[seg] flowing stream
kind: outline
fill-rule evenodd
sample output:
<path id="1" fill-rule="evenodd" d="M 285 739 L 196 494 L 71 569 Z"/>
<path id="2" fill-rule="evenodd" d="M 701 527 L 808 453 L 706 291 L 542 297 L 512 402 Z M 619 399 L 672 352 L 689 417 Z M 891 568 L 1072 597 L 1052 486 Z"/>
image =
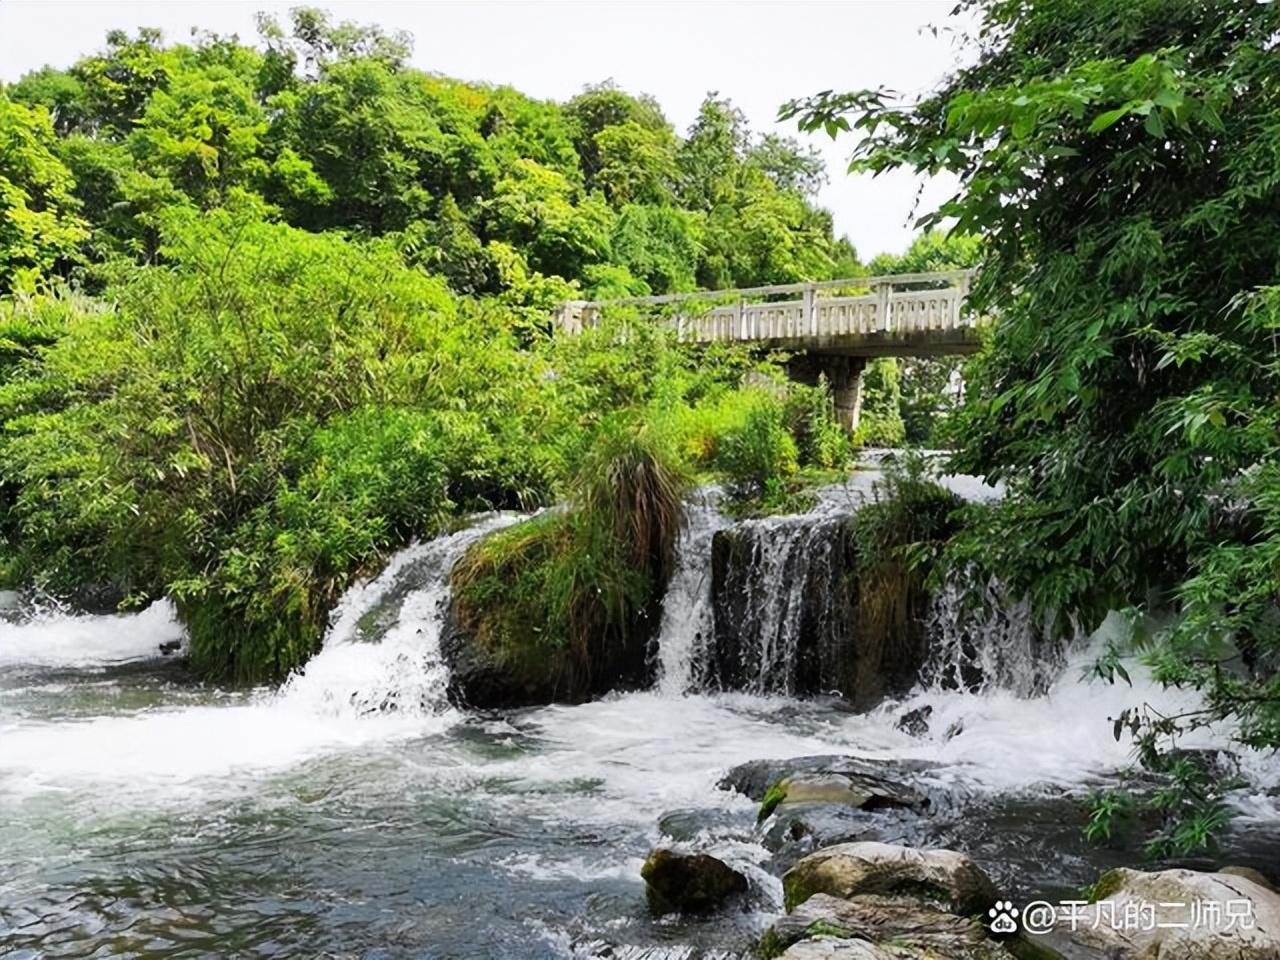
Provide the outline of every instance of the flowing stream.
<path id="1" fill-rule="evenodd" d="M 402 551 L 379 577 L 350 591 L 336 612 L 322 653 L 280 689 L 232 692 L 195 684 L 159 649 L 183 636 L 166 603 L 130 616 L 85 617 L 47 610 L 0 621 L 0 955 L 7 957 L 593 957 L 670 958 L 736 955 L 777 907 L 778 885 L 759 868 L 766 854 L 749 834 L 755 805 L 714 785 L 729 765 L 754 759 L 840 752 L 935 761 L 929 780 L 937 791 L 977 799 L 990 818 L 969 817 L 922 839 L 963 845 L 991 864 L 998 879 L 1037 895 L 1065 889 L 1125 854 L 1091 852 L 1078 841 L 1078 822 L 1063 822 L 1062 793 L 1087 789 L 1130 759 L 1104 718 L 1144 700 L 1172 712 L 1193 702 L 1187 694 L 1157 689 L 1134 667 L 1134 689 L 1084 682 L 1087 647 L 1070 651 L 1049 680 L 1027 681 L 1028 665 L 1000 661 L 1020 681 L 972 689 L 934 679 L 900 701 L 859 716 L 829 702 L 743 693 L 692 693 L 712 626 L 709 562 L 712 536 L 727 524 L 712 496 L 694 507 L 667 599 L 658 650 L 662 680 L 650 691 L 488 717 L 450 707 L 439 643 L 448 569 L 470 541 L 514 518 L 493 515 L 467 530 Z M 759 889 L 746 913 L 702 921 L 651 920 L 637 871 L 667 811 L 688 811 L 699 843 L 751 871 Z M 1276 822 L 1275 786 L 1265 758 L 1245 758 L 1253 785 L 1236 798 L 1246 815 L 1238 829 L 1258 843 L 1262 824 Z M 984 644 L 1007 647 L 1016 616 L 998 626 L 967 622 L 949 642 L 959 658 L 995 656 Z M 918 739 L 895 728 L 898 715 L 925 704 L 932 709 L 930 734 Z M 761 644 L 785 634 L 785 610 L 762 608 Z"/>

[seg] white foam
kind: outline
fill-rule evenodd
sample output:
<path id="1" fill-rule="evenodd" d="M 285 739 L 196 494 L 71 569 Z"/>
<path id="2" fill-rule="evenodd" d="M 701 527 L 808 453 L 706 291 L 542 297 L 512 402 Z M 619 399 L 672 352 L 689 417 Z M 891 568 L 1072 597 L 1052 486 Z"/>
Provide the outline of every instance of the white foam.
<path id="1" fill-rule="evenodd" d="M 0 666 L 82 667 L 106 665 L 160 656 L 160 644 L 183 640 L 184 633 L 172 604 L 166 600 L 156 602 L 141 612 L 129 614 L 88 616 L 75 615 L 62 611 L 48 611 L 24 622 L 12 623 L 0 619 Z"/>

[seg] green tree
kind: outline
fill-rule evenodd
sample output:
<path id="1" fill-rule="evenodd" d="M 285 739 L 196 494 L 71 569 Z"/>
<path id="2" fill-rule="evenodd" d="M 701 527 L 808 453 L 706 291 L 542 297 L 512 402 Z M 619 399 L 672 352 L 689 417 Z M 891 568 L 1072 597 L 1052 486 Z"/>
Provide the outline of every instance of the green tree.
<path id="1" fill-rule="evenodd" d="M 34 290 L 74 260 L 88 235 L 87 225 L 77 214 L 79 205 L 72 194 L 73 180 L 66 166 L 56 157 L 54 134 L 49 114 L 43 107 L 16 104 L 0 93 L 0 292 Z"/>
<path id="2" fill-rule="evenodd" d="M 1280 321 L 1276 251 L 1280 180 L 1280 65 L 1274 50 L 1280 15 L 1276 6 L 1235 0 L 1204 2 L 980 2 L 975 61 L 918 103 L 897 103 L 878 91 L 822 95 L 784 109 L 807 129 L 863 130 L 853 166 L 875 172 L 901 167 L 956 175 L 962 188 L 925 221 L 954 218 L 956 231 L 986 237 L 975 303 L 1000 317 L 968 401 L 956 467 L 1006 482 L 1010 495 L 956 548 L 969 559 L 987 564 L 1044 610 L 1075 611 L 1093 625 L 1107 608 L 1175 606 L 1180 615 L 1147 652 L 1160 680 L 1203 690 L 1205 710 L 1172 719 L 1138 711 L 1124 718 L 1147 755 L 1160 739 L 1196 724 L 1231 717 L 1244 744 L 1280 745 L 1280 620 L 1275 583 L 1280 564 L 1280 517 L 1276 509 L 1280 374 L 1273 343 Z M 1181 847 L 1205 842 L 1216 815 L 1210 802 L 1185 833 L 1172 826 L 1163 839 Z M 1103 674 L 1117 676 L 1114 660 L 1101 664 Z"/>

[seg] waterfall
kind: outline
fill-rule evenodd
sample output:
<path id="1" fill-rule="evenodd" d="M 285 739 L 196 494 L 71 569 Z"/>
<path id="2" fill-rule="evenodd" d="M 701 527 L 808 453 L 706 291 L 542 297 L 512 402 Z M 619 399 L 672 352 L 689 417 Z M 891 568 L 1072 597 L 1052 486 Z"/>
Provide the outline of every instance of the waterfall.
<path id="1" fill-rule="evenodd" d="M 999 689 L 1023 698 L 1045 693 L 1062 671 L 1066 647 L 1023 600 L 1012 599 L 998 582 L 983 583 L 975 590 L 971 573 L 957 570 L 929 597 L 913 594 L 895 624 L 859 621 L 869 613 L 859 605 L 863 590 L 878 588 L 858 581 L 850 517 L 866 502 L 865 487 L 851 483 L 823 495 L 810 513 L 731 522 L 721 514 L 718 492 L 704 492 L 689 505 L 689 524 L 677 546 L 675 570 L 665 598 L 659 635 L 660 691 L 670 696 L 695 691 L 740 691 L 761 695 L 800 696 L 838 692 L 857 707 L 870 706 L 886 693 L 905 693 L 912 687 L 982 693 Z"/>
<path id="2" fill-rule="evenodd" d="M 716 488 L 704 488 L 697 493 L 686 509 L 686 523 L 677 543 L 674 569 L 663 600 L 659 636 L 659 690 L 666 695 L 682 695 L 695 686 L 695 669 L 704 664 L 713 638 L 714 624 L 711 561 L 713 541 L 716 533 L 726 527 L 730 521 L 719 511 L 720 491 Z"/>
<path id="3" fill-rule="evenodd" d="M 1012 600 L 999 582 L 992 580 L 973 588 L 965 571 L 954 571 L 930 600 L 925 626 L 930 651 L 921 673 L 921 684 L 928 689 L 980 692 L 1002 689 L 1024 698 L 1045 693 L 1060 673 L 1065 663 L 1065 644 L 1056 639 L 1047 620 L 1035 618 L 1027 599 Z"/>
<path id="4" fill-rule="evenodd" d="M 717 689 L 737 689 L 759 694 L 792 694 L 820 692 L 825 675 L 824 665 L 847 646 L 849 615 L 840 577 L 847 564 L 847 518 L 837 515 L 800 515 L 747 521 L 715 534 L 712 547 L 713 617 L 712 644 L 698 677 L 703 685 Z"/>
<path id="5" fill-rule="evenodd" d="M 379 576 L 350 588 L 332 614 L 323 650 L 287 682 L 278 696 L 288 704 L 307 705 L 318 712 L 358 716 L 390 712 L 424 715 L 441 714 L 449 708 L 447 697 L 448 671 L 439 646 L 448 600 L 448 577 L 452 567 L 470 545 L 489 533 L 521 519 L 518 514 L 492 514 L 458 532 L 407 548 L 395 555 Z"/>

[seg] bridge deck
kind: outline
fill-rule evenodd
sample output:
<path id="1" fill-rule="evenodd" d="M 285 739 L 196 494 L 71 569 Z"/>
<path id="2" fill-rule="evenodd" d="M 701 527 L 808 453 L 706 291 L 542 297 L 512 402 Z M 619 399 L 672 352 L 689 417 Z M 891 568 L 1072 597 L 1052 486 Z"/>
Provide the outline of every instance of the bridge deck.
<path id="1" fill-rule="evenodd" d="M 847 356 L 918 355 L 973 352 L 977 347 L 976 317 L 962 307 L 972 271 L 910 274 L 605 301 L 575 301 L 561 305 L 557 318 L 561 333 L 576 334 L 599 323 L 603 309 L 614 306 L 665 308 L 665 321 L 676 327 L 681 341 L 696 343 L 725 342 L 753 342 L 765 347 Z"/>

